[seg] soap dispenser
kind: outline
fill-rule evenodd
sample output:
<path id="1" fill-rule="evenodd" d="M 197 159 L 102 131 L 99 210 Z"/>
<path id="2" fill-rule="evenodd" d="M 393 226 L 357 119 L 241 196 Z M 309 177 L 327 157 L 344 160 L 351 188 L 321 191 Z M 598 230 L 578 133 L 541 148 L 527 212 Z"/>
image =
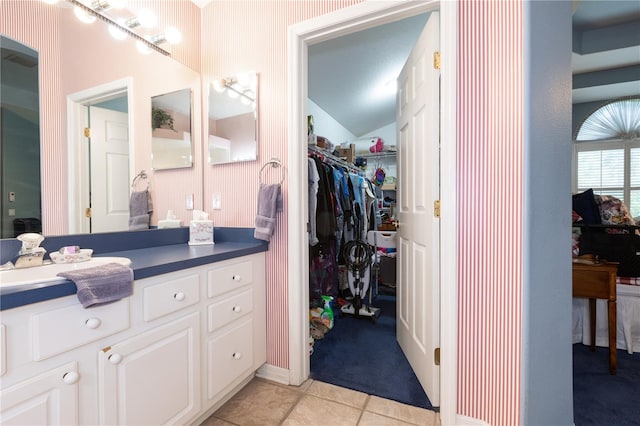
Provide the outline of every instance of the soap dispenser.
<path id="1" fill-rule="evenodd" d="M 25 233 L 15 237 L 22 242 L 22 247 L 19 252 L 19 256 L 15 264 L 15 268 L 22 268 L 34 266 L 39 266 L 43 264 L 44 255 L 46 254 L 46 250 L 42 247 L 40 247 L 40 243 L 45 239 L 42 235 L 35 233 Z"/>

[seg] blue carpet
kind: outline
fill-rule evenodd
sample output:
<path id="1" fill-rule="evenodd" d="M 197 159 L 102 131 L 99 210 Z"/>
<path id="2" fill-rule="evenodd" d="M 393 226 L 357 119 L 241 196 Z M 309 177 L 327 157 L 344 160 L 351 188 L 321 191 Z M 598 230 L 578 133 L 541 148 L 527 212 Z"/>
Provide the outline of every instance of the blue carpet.
<path id="1" fill-rule="evenodd" d="M 334 328 L 327 333 L 324 338 L 315 342 L 310 362 L 311 378 L 320 381 L 363 392 L 369 394 L 428 409 L 434 409 L 418 381 L 396 340 L 395 296 L 379 295 L 372 305 L 381 308 L 381 314 L 376 323 L 368 319 L 357 319 L 351 316 L 339 317 L 336 311 Z"/>
<path id="2" fill-rule="evenodd" d="M 589 346 L 581 344 L 573 344 L 573 381 L 574 403 L 574 422 L 576 426 L 599 425 L 623 426 L 634 425 L 640 425 L 640 353 L 629 354 L 623 350 L 617 350 L 617 375 L 610 375 L 608 371 L 608 348 L 596 347 L 596 352 L 591 352 Z"/>

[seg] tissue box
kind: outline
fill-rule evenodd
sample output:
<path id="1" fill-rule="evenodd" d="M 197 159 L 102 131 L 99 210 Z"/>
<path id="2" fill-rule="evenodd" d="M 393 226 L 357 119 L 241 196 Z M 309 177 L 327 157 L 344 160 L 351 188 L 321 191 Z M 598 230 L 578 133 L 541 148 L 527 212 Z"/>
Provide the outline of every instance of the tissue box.
<path id="1" fill-rule="evenodd" d="M 189 245 L 199 245 L 214 244 L 214 235 L 213 220 L 191 220 L 189 230 L 190 236 Z"/>

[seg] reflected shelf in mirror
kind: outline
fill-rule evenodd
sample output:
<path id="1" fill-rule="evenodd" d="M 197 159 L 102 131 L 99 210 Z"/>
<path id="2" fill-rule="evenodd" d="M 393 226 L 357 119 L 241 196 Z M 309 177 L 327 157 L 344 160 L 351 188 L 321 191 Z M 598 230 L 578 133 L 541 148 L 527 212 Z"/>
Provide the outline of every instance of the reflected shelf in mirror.
<path id="1" fill-rule="evenodd" d="M 160 170 L 193 167 L 193 144 L 191 128 L 191 92 L 189 88 L 152 97 L 152 170 Z"/>

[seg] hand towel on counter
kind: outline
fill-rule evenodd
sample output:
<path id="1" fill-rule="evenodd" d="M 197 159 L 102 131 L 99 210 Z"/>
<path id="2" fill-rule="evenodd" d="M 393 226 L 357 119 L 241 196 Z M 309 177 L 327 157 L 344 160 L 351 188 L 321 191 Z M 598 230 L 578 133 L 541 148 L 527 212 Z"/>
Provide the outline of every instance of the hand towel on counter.
<path id="1" fill-rule="evenodd" d="M 57 275 L 68 279 L 74 282 L 77 288 L 77 296 L 84 308 L 87 308 L 113 302 L 129 296 L 133 293 L 133 273 L 132 269 L 124 265 L 117 263 L 108 263 L 99 266 L 68 271 L 58 273 Z"/>
<path id="2" fill-rule="evenodd" d="M 148 229 L 150 224 L 150 217 L 153 210 L 150 193 L 147 189 L 143 191 L 136 191 L 132 192 L 130 199 L 129 229 L 132 230 Z"/>
<path id="3" fill-rule="evenodd" d="M 276 213 L 282 210 L 282 197 L 280 184 L 261 184 L 259 189 L 257 213 L 255 221 L 255 225 L 254 238 L 269 241 L 275 229 L 276 218 Z"/>

